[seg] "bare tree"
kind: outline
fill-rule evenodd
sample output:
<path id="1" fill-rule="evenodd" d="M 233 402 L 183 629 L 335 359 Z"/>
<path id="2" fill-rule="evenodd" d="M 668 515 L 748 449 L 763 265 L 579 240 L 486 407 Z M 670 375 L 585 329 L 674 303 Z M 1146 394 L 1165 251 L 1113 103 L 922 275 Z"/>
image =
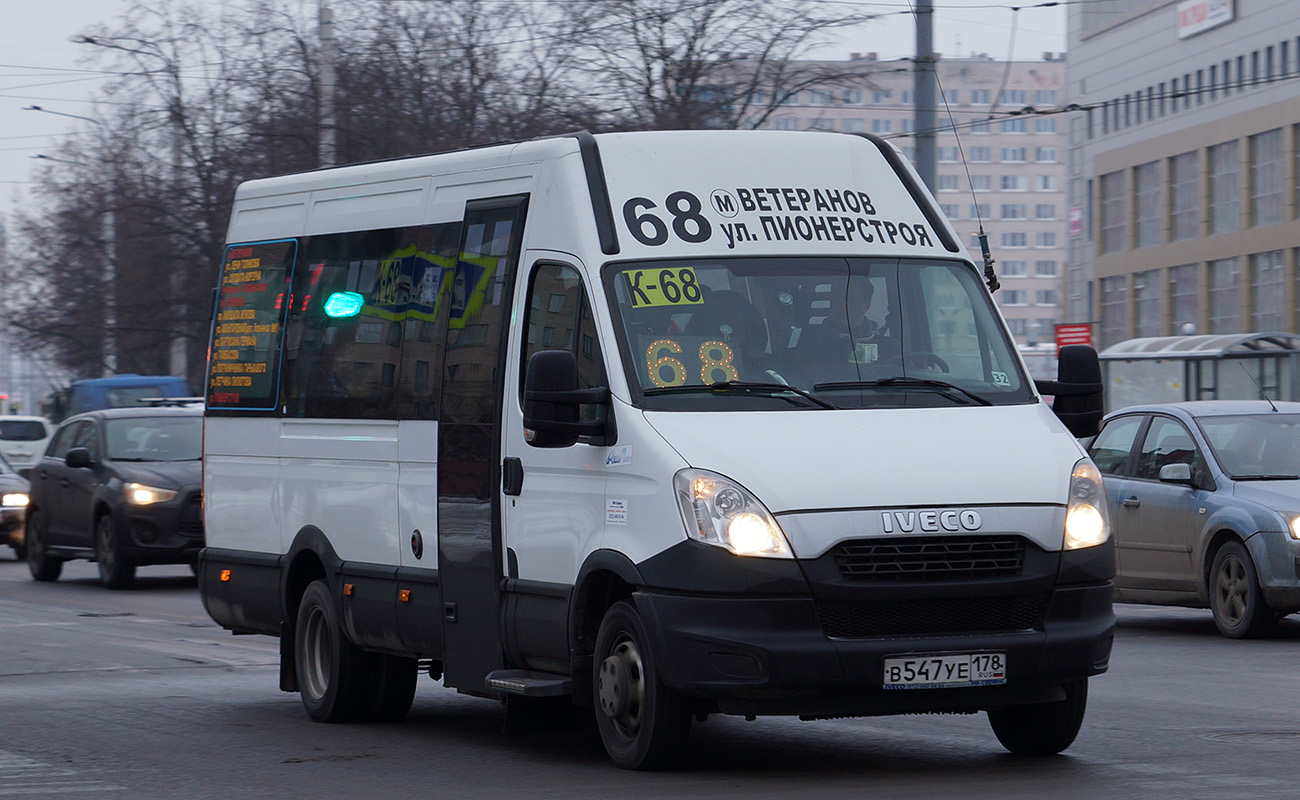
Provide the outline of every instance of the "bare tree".
<path id="1" fill-rule="evenodd" d="M 608 101 L 612 113 L 628 118 L 634 126 L 659 129 L 759 127 L 793 94 L 806 87 L 842 85 L 845 80 L 842 64 L 808 62 L 810 55 L 836 31 L 867 22 L 873 15 L 846 11 L 843 6 L 803 0 L 568 0 L 563 6 L 584 69 L 597 93 Z"/>

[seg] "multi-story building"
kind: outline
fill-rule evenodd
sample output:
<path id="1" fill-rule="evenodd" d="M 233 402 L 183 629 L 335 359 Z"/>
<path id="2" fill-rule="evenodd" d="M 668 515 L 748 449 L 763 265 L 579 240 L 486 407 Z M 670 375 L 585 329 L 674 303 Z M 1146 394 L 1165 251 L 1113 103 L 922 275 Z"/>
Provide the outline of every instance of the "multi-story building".
<path id="1" fill-rule="evenodd" d="M 1300 252 L 1300 185 L 1297 181 L 1300 137 L 1300 22 L 1294 0 L 1096 0 L 1069 6 L 1069 101 L 1083 108 L 1069 115 L 1069 250 L 1066 283 L 1066 321 L 1092 323 L 1101 348 L 1129 338 L 1184 334 L 1300 330 L 1297 257 Z"/>
<path id="2" fill-rule="evenodd" d="M 997 61 L 985 56 L 955 59 L 939 58 L 935 70 L 942 96 L 936 91 L 936 186 L 930 188 L 978 260 L 980 228 L 987 234 L 1002 288 L 994 295 L 1019 343 L 1051 341 L 1061 312 L 1066 240 L 1064 94 L 1065 64 L 1063 54 L 1048 53 L 1041 61 Z M 873 133 L 894 141 L 911 158 L 914 154 L 913 61 L 880 61 L 869 53 L 843 62 L 843 78 L 833 87 L 805 90 L 796 94 L 762 125 L 766 128 L 800 130 L 815 129 Z"/>

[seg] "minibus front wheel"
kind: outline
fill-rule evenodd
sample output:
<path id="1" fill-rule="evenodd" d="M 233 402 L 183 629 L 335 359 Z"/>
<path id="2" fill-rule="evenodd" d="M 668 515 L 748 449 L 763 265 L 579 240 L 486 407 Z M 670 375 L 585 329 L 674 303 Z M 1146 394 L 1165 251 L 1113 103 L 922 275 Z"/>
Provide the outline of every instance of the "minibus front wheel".
<path id="1" fill-rule="evenodd" d="M 687 699 L 663 685 L 657 663 L 658 659 L 638 613 L 629 601 L 619 601 L 606 612 L 599 630 L 593 662 L 593 693 L 597 726 L 609 757 L 620 768 L 648 770 L 668 766 L 681 755 L 690 726 L 690 709 Z"/>
<path id="2" fill-rule="evenodd" d="M 1065 699 L 1046 703 L 1007 706 L 988 710 L 987 715 L 992 728 L 1000 743 L 1011 753 L 1019 755 L 1053 755 L 1067 749 L 1076 737 L 1085 715 L 1087 702 L 1087 677 L 1063 683 Z"/>

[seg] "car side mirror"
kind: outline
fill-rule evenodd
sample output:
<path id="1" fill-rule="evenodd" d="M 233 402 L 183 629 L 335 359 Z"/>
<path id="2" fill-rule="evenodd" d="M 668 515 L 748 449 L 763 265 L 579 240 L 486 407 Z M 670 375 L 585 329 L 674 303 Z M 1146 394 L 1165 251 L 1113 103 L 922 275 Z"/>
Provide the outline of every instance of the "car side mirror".
<path id="1" fill-rule="evenodd" d="M 583 436 L 592 444 L 609 445 L 615 438 L 612 418 L 608 414 L 609 392 L 607 388 L 578 389 L 578 360 L 569 350 L 547 350 L 534 353 L 529 359 L 525 374 L 523 416 L 526 442 L 533 447 L 556 448 L 572 446 Z M 606 407 L 605 418 L 581 422 L 581 405 L 601 405 Z"/>
<path id="2" fill-rule="evenodd" d="M 93 461 L 90 452 L 87 448 L 80 447 L 70 449 L 65 456 L 65 462 L 68 467 L 76 469 L 92 467 Z"/>
<path id="3" fill-rule="evenodd" d="M 1103 414 L 1103 387 L 1099 358 L 1095 349 L 1087 345 L 1067 345 L 1060 348 L 1058 360 L 1058 377 L 1057 381 L 1035 380 L 1036 387 L 1041 394 L 1054 396 L 1053 411 L 1071 433 L 1077 438 L 1094 437 L 1099 431 Z"/>
<path id="4" fill-rule="evenodd" d="M 1191 484 L 1193 479 L 1192 470 L 1190 465 L 1185 463 L 1177 463 L 1173 464 L 1168 464 L 1162 467 L 1159 472 L 1158 477 L 1161 482 L 1174 483 Z"/>

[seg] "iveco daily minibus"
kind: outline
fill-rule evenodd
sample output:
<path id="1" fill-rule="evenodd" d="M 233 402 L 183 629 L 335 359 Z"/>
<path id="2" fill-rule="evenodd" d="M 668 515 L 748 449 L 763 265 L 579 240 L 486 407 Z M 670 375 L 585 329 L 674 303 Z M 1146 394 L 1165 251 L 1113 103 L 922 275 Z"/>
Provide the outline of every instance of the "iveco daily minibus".
<path id="1" fill-rule="evenodd" d="M 629 769 L 667 765 L 681 750 L 690 724 L 711 714 L 833 716 L 985 711 L 998 740 L 1014 753 L 1059 752 L 1073 741 L 1085 713 L 1088 679 L 1106 670 L 1111 647 L 1113 555 L 1100 476 L 1075 439 L 1100 419 L 1100 380 L 1091 349 L 1065 351 L 1053 409 L 1028 376 L 983 278 L 910 166 L 880 138 L 826 133 L 705 131 L 580 134 L 249 181 L 237 190 L 217 296 L 206 391 L 202 596 L 209 614 L 228 630 L 280 637 L 281 689 L 299 692 L 310 717 L 323 721 L 380 720 L 405 716 L 422 671 L 463 693 L 506 701 L 509 710 L 558 700 L 590 709 L 612 761 Z"/>

